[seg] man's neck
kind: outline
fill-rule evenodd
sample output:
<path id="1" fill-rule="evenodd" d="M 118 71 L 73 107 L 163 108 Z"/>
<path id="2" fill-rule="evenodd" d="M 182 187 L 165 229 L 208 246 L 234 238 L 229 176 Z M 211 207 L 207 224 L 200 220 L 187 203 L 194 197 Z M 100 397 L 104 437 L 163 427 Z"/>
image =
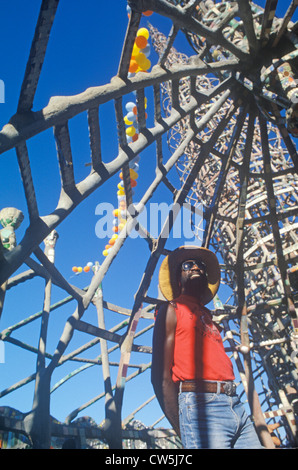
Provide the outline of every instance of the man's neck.
<path id="1" fill-rule="evenodd" d="M 188 289 L 183 289 L 182 287 L 181 294 L 192 298 L 196 300 L 198 303 L 202 303 L 201 298 L 201 297 L 198 292 L 192 292 L 192 290 Z"/>

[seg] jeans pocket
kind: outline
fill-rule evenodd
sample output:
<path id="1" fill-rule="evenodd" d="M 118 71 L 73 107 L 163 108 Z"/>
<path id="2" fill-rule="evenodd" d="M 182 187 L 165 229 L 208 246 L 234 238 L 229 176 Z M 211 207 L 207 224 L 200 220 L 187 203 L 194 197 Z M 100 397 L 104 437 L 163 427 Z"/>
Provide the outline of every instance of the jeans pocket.
<path id="1" fill-rule="evenodd" d="M 217 394 L 215 393 L 210 393 L 192 392 L 188 392 L 188 397 L 186 397 L 186 404 L 191 407 L 195 407 L 205 405 L 215 401 Z"/>

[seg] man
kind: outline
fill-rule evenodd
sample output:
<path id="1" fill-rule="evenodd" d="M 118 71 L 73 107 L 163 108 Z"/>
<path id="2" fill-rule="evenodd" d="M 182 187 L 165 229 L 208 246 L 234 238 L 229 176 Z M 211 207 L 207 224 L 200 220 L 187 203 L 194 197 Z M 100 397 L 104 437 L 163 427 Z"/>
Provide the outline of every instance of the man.
<path id="1" fill-rule="evenodd" d="M 182 246 L 175 250 L 162 261 L 159 274 L 159 286 L 162 293 L 169 302 L 163 303 L 158 311 L 155 324 L 153 339 L 152 372 L 152 382 L 158 401 L 168 420 L 182 441 L 183 447 L 188 449 L 201 448 L 262 448 L 253 425 L 237 395 L 232 364 L 224 349 L 219 327 L 213 322 L 210 311 L 204 306 L 210 302 L 217 292 L 220 281 L 220 268 L 216 255 L 206 248 L 186 247 Z"/>

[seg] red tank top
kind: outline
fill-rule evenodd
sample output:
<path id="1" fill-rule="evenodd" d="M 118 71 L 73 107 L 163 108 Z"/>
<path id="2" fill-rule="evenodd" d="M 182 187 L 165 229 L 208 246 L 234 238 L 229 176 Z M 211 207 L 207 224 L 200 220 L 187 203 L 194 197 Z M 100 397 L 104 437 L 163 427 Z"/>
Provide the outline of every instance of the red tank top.
<path id="1" fill-rule="evenodd" d="M 193 297 L 182 295 L 175 300 L 176 308 L 177 323 L 175 337 L 174 360 L 172 371 L 172 378 L 174 382 L 189 380 L 199 379 L 215 381 L 231 381 L 235 378 L 232 364 L 225 351 L 219 329 L 213 322 L 210 312 L 206 307 L 198 305 L 197 301 Z"/>

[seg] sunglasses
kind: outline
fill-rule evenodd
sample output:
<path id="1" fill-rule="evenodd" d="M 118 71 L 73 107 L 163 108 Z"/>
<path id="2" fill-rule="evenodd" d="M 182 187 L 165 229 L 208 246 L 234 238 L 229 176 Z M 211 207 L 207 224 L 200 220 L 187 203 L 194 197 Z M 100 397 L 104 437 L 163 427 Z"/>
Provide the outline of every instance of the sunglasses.
<path id="1" fill-rule="evenodd" d="M 203 269 L 206 273 L 206 265 L 201 261 L 196 261 L 190 260 L 182 263 L 181 268 L 182 266 L 182 270 L 186 271 L 190 270 L 193 266 L 195 266 L 200 269 Z"/>

